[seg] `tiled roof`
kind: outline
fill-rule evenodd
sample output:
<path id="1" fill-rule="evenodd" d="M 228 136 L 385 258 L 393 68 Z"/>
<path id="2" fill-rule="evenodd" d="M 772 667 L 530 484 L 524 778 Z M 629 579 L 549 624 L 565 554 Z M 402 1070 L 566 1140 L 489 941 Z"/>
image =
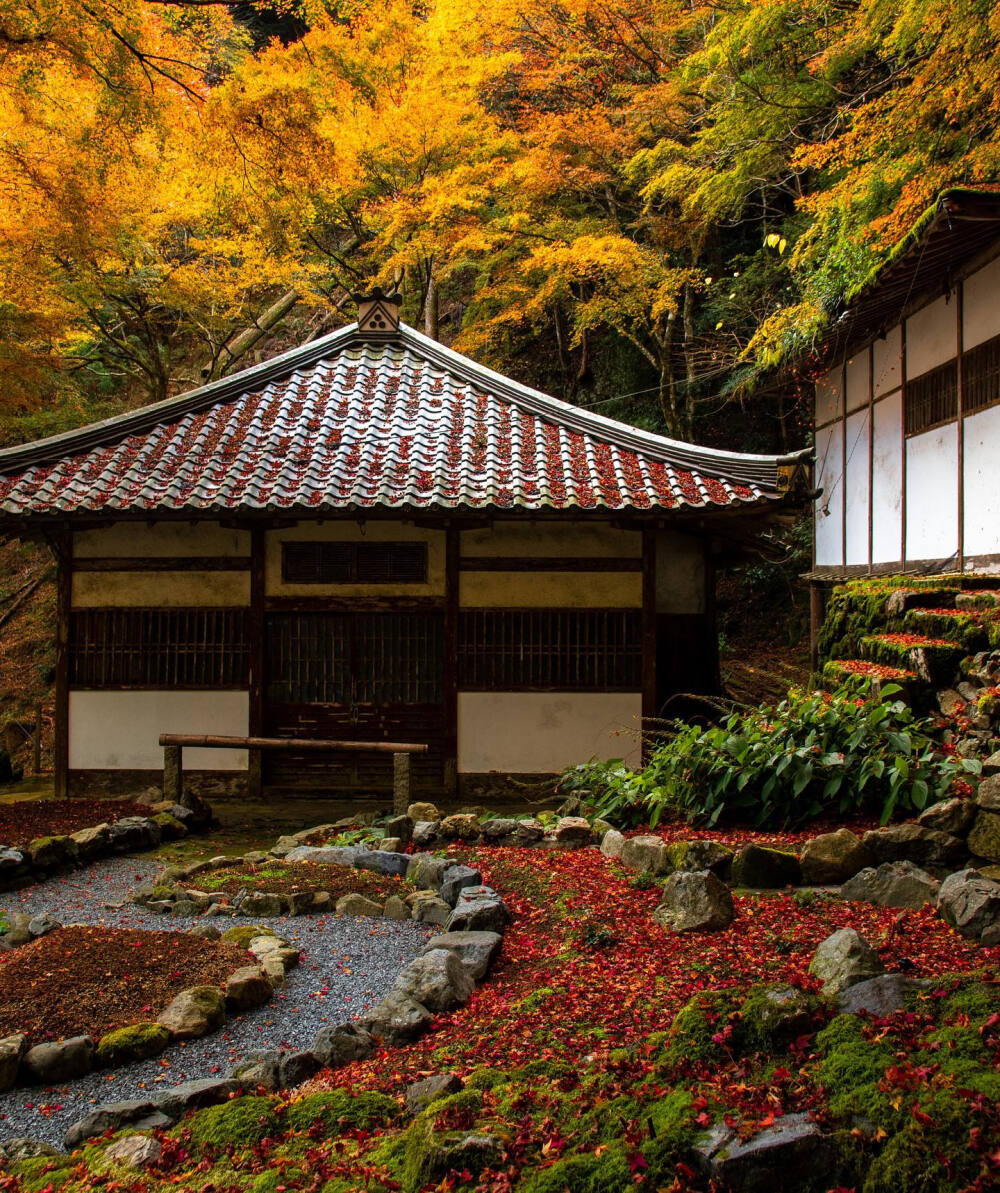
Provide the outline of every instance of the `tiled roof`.
<path id="1" fill-rule="evenodd" d="M 373 509 L 670 509 L 764 503 L 779 498 L 778 466 L 796 463 L 802 456 L 766 457 L 714 451 L 656 436 L 550 398 L 480 366 L 403 325 L 393 340 L 366 340 L 354 325 L 263 364 L 185 395 L 60 436 L 0 452 L 0 514 L 6 518 L 118 512 L 136 514 L 209 514 L 215 511 L 347 511 Z"/>

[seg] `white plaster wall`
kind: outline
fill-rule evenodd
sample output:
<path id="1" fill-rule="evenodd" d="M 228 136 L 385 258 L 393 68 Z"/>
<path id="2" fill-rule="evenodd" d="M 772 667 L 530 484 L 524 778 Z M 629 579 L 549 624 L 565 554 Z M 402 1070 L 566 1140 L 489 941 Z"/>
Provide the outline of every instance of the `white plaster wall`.
<path id="1" fill-rule="evenodd" d="M 869 400 L 869 348 L 858 353 L 847 362 L 846 373 L 847 386 L 846 391 L 846 408 L 848 412 L 855 411 L 868 404 Z"/>
<path id="2" fill-rule="evenodd" d="M 873 368 L 873 386 L 876 397 L 890 392 L 901 384 L 901 329 L 898 325 L 889 330 L 884 339 L 876 340 L 871 347 L 874 355 Z"/>
<path id="3" fill-rule="evenodd" d="M 817 426 L 829 421 L 843 414 L 842 376 L 842 369 L 838 367 L 818 379 L 815 384 L 815 422 Z"/>
<path id="4" fill-rule="evenodd" d="M 968 349 L 1000 333 L 1000 256 L 967 278 L 964 284 L 963 311 L 963 329 L 964 347 Z"/>
<path id="5" fill-rule="evenodd" d="M 245 736 L 249 733 L 249 697 L 246 691 L 71 691 L 69 695 L 69 769 L 162 769 L 164 752 L 157 742 L 161 732 Z M 184 768 L 233 771 L 247 769 L 247 751 L 233 750 L 185 749 L 183 755 Z"/>
<path id="6" fill-rule="evenodd" d="M 897 392 L 875 403 L 874 410 L 873 489 L 873 532 L 872 555 L 874 563 L 887 563 L 899 560 L 901 553 L 901 514 L 903 439 L 901 423 L 901 392 Z"/>
<path id="7" fill-rule="evenodd" d="M 906 341 L 906 371 L 908 379 L 916 377 L 954 357 L 957 351 L 957 320 L 955 300 L 948 301 L 948 296 L 943 296 L 917 312 L 907 320 Z"/>
<path id="8" fill-rule="evenodd" d="M 994 406 L 968 417 L 965 422 L 965 506 L 964 551 L 969 556 L 1000 553 L 1000 484 L 998 480 L 998 465 L 1000 461 L 1000 406 Z"/>
<path id="9" fill-rule="evenodd" d="M 248 556 L 250 552 L 250 532 L 223 528 L 218 523 L 206 522 L 195 523 L 169 522 L 146 523 L 120 522 L 107 527 L 79 532 L 74 535 L 74 554 L 78 557 L 160 557 L 183 556 Z"/>
<path id="10" fill-rule="evenodd" d="M 848 417 L 846 424 L 848 456 L 846 486 L 846 507 L 847 565 L 868 563 L 869 460 L 869 411 L 867 407 Z"/>
<path id="11" fill-rule="evenodd" d="M 843 435 L 843 423 L 839 422 L 816 432 L 816 487 L 822 490 L 816 504 L 815 528 L 816 565 L 838 565 L 843 563 L 843 497 L 844 487 L 841 482 Z"/>
<path id="12" fill-rule="evenodd" d="M 937 559 L 949 557 L 957 551 L 958 510 L 957 469 L 957 436 L 955 424 L 951 424 L 907 439 L 906 516 L 906 555 L 908 560 Z"/>
<path id="13" fill-rule="evenodd" d="M 640 693 L 541 693 L 537 692 L 495 693 L 458 693 L 458 766 L 460 773 L 553 773 L 595 757 L 623 757 L 631 765 L 638 764 L 640 756 L 639 732 L 642 700 Z"/>

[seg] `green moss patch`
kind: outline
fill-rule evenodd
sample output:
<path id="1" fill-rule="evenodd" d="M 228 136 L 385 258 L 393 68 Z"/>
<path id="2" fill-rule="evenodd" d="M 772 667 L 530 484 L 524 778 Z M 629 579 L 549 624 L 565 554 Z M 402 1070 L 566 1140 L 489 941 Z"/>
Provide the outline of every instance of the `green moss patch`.
<path id="1" fill-rule="evenodd" d="M 160 1024 L 152 1022 L 142 1022 L 113 1031 L 100 1038 L 97 1049 L 97 1057 L 99 1064 L 109 1067 L 115 1067 L 134 1061 L 144 1060 L 159 1054 L 167 1047 L 171 1036 L 168 1030 Z"/>
<path id="2" fill-rule="evenodd" d="M 230 1146 L 237 1148 L 252 1146 L 275 1132 L 278 1126 L 275 1099 L 261 1096 L 245 1096 L 201 1110 L 183 1123 L 183 1129 L 189 1130 L 192 1143 L 198 1146 L 209 1146 L 220 1149 Z"/>
<path id="3" fill-rule="evenodd" d="M 393 1123 L 400 1113 L 399 1102 L 388 1096 L 377 1092 L 352 1094 L 345 1090 L 340 1089 L 309 1095 L 290 1103 L 285 1110 L 285 1120 L 289 1128 L 296 1131 L 307 1131 L 319 1125 L 323 1130 L 324 1136 L 335 1135 L 346 1129 L 368 1129 Z"/>

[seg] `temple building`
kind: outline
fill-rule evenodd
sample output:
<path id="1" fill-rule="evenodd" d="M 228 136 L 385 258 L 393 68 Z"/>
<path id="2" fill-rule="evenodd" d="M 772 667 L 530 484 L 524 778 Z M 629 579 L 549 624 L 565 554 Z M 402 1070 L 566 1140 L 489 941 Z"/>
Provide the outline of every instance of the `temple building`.
<path id="1" fill-rule="evenodd" d="M 58 793 L 125 791 L 161 781 L 163 733 L 310 740 L 418 742 L 429 748 L 414 760 L 414 789 L 451 795 L 487 774 L 543 776 L 599 754 L 638 759 L 643 720 L 678 711 L 677 694 L 715 691 L 718 667 L 713 595 L 716 566 L 774 546 L 775 525 L 794 516 L 807 486 L 802 454 L 774 457 L 710 450 L 651 434 L 548 397 L 468 360 L 398 321 L 398 300 L 378 292 L 360 302 L 359 322 L 203 388 L 75 431 L 0 452 L 0 530 L 51 543 L 59 564 L 56 769 Z M 392 785 L 392 759 L 386 754 L 232 748 L 186 750 L 187 780 L 195 791 L 380 794 Z"/>

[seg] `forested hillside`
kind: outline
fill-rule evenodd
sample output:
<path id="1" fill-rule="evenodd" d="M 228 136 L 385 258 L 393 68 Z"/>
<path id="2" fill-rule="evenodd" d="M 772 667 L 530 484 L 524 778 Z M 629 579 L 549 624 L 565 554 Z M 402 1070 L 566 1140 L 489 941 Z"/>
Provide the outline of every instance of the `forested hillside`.
<path id="1" fill-rule="evenodd" d="M 11 0 L 0 13 L 0 399 L 3 441 L 28 438 L 195 385 L 353 318 L 350 294 L 375 282 L 402 287 L 405 319 L 518 377 L 574 401 L 676 435 L 751 449 L 800 445 L 806 435 L 795 389 L 759 387 L 759 374 L 809 338 L 945 184 L 996 178 L 1000 9 L 986 0 L 739 0 L 726 4 L 668 0 L 521 0 L 343 3 L 306 0 L 280 10 L 211 0 Z"/>

